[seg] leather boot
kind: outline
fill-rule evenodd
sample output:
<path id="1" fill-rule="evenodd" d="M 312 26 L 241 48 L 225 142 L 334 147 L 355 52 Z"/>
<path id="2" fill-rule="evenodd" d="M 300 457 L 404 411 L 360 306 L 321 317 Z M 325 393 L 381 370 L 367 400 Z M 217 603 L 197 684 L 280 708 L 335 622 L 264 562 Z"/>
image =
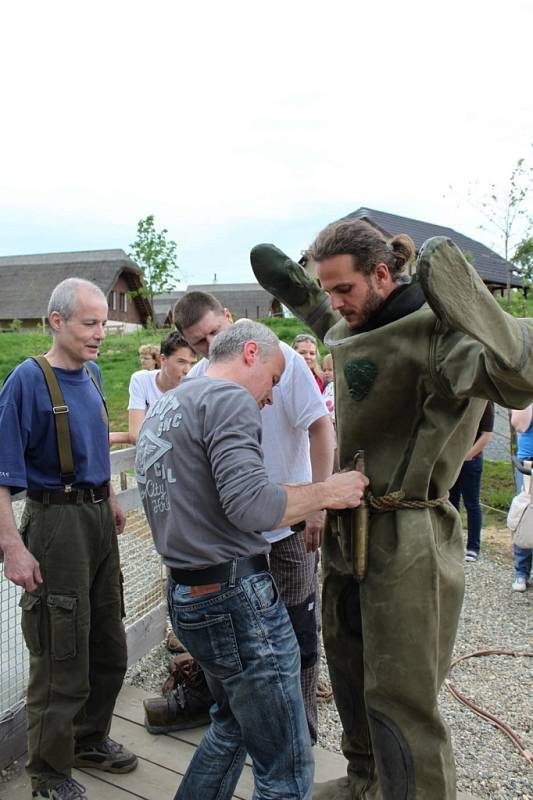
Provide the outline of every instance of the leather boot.
<path id="1" fill-rule="evenodd" d="M 145 713 L 145 727 L 150 733 L 158 734 L 198 727 L 209 724 L 209 708 L 214 702 L 206 682 L 204 674 L 195 660 L 188 653 L 173 659 L 171 670 L 172 674 L 163 686 L 164 692 L 162 697 L 150 698 L 143 701 Z"/>

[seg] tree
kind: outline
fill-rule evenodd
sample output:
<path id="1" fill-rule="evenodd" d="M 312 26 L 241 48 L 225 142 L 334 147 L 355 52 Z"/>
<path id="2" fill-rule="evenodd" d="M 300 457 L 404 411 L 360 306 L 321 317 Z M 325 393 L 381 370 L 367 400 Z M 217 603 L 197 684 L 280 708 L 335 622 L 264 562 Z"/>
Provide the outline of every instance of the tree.
<path id="1" fill-rule="evenodd" d="M 533 283 L 533 236 L 530 236 L 523 239 L 518 245 L 512 257 L 512 261 L 515 266 L 517 271 L 525 283 L 529 288 Z"/>
<path id="2" fill-rule="evenodd" d="M 517 160 L 506 186 L 498 188 L 494 183 L 489 184 L 480 201 L 479 198 L 479 184 L 471 183 L 467 192 L 468 202 L 485 217 L 486 223 L 479 226 L 482 230 L 495 232 L 500 241 L 499 251 L 506 261 L 513 264 L 522 243 L 529 238 L 533 229 L 533 210 L 531 206 L 531 198 L 533 194 L 533 166 L 528 164 L 524 157 Z M 507 299 L 510 304 L 513 267 L 509 265 L 507 276 Z M 522 259 L 516 262 L 520 275 L 523 263 Z"/>
<path id="3" fill-rule="evenodd" d="M 179 270 L 177 262 L 177 246 L 175 241 L 167 239 L 168 229 L 156 230 L 154 222 L 154 215 L 149 215 L 145 218 L 138 221 L 137 228 L 137 236 L 135 241 L 130 245 L 131 249 L 129 255 L 137 264 L 143 272 L 144 287 L 133 293 L 149 298 L 153 308 L 153 300 L 155 295 L 170 291 L 175 288 L 177 278 Z"/>
<path id="4" fill-rule="evenodd" d="M 488 191 L 479 204 L 479 208 L 491 227 L 496 230 L 500 238 L 503 257 L 510 263 L 514 263 L 515 251 L 519 242 L 527 239 L 533 225 L 533 218 L 529 204 L 533 183 L 533 166 L 527 164 L 525 158 L 519 158 L 512 171 L 506 188 L 502 191 L 498 190 L 495 184 L 490 184 Z M 507 298 L 510 303 L 511 293 L 512 267 L 509 266 L 507 276 Z M 480 225 L 482 229 L 487 230 L 487 225 Z M 473 192 L 469 192 L 470 198 Z"/>
<path id="5" fill-rule="evenodd" d="M 510 177 L 508 185 L 503 194 L 498 194 L 495 185 L 491 183 L 489 193 L 481 203 L 481 207 L 487 219 L 499 232 L 502 238 L 503 255 L 506 260 L 510 260 L 518 237 L 530 228 L 533 222 L 527 203 L 532 186 L 533 172 L 533 166 L 527 166 L 524 158 L 520 158 L 513 169 Z"/>

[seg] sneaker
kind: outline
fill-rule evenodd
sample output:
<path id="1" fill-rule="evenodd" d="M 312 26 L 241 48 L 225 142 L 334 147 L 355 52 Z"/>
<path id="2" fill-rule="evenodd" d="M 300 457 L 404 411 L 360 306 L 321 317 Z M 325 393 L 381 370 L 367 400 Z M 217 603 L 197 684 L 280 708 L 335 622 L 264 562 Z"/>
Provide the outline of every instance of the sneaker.
<path id="1" fill-rule="evenodd" d="M 32 798 L 47 798 L 50 800 L 88 800 L 85 788 L 74 779 L 70 778 L 53 787 L 42 789 L 32 791 Z"/>
<path id="2" fill-rule="evenodd" d="M 467 550 L 465 554 L 464 560 L 467 562 L 474 562 L 478 560 L 478 555 L 477 551 Z"/>
<path id="3" fill-rule="evenodd" d="M 137 757 L 109 737 L 106 737 L 103 741 L 93 744 L 76 746 L 74 764 L 75 768 L 90 768 L 97 769 L 112 773 L 126 773 L 135 769 L 137 765 Z"/>
<path id="4" fill-rule="evenodd" d="M 164 687 L 175 686 L 171 690 L 167 689 L 162 697 L 151 698 L 143 701 L 145 713 L 145 727 L 150 733 L 158 734 L 193 728 L 210 724 L 209 709 L 214 702 L 206 682 L 204 674 L 195 660 L 189 655 L 184 655 L 176 658 L 172 667 L 173 671 L 172 682 L 167 681 Z"/>
<path id="5" fill-rule="evenodd" d="M 519 592 L 526 592 L 526 579 L 523 577 L 516 577 L 512 585 L 512 591 Z"/>

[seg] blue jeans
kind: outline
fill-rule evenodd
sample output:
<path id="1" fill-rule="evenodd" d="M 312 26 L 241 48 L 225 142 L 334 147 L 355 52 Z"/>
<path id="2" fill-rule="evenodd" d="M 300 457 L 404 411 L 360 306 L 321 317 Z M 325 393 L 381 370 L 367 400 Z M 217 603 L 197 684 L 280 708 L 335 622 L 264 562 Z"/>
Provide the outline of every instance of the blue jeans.
<path id="1" fill-rule="evenodd" d="M 178 584 L 168 577 L 168 601 L 172 625 L 177 636 L 202 667 L 215 702 L 210 711 L 211 723 L 191 762 L 175 796 L 175 800 L 230 800 L 243 768 L 246 752 L 251 756 L 255 783 L 253 800 L 311 800 L 314 763 L 300 684 L 300 651 L 289 617 L 270 573 L 262 572 L 223 583 L 219 591 L 197 596 L 191 595 L 191 587 Z"/>
<path id="2" fill-rule="evenodd" d="M 533 549 L 529 548 L 523 548 L 513 545 L 513 559 L 515 575 L 515 578 L 522 577 L 529 581 L 531 575 L 533 558 Z M 523 490 L 523 475 L 515 466 L 515 479 L 517 494 Z M 526 460 L 533 460 L 529 458 Z"/>
<path id="3" fill-rule="evenodd" d="M 478 456 L 471 460 L 464 462 L 457 480 L 450 492 L 449 500 L 459 512 L 461 496 L 467 512 L 467 550 L 479 553 L 482 522 L 482 514 L 480 500 L 481 477 L 483 468 L 483 456 Z"/>

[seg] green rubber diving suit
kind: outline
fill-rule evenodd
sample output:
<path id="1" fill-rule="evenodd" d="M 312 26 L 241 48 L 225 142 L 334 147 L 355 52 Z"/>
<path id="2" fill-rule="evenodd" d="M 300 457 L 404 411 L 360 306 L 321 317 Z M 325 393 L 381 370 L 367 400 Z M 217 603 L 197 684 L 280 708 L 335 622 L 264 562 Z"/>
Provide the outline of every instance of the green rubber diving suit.
<path id="1" fill-rule="evenodd" d="M 445 498 L 434 507 L 371 513 L 369 525 L 368 575 L 361 583 L 354 580 L 351 560 L 331 517 L 326 529 L 323 546 L 323 636 L 332 685 L 343 728 L 342 749 L 348 761 L 348 777 L 321 785 L 313 797 L 340 800 L 453 800 L 456 796 L 454 758 L 448 729 L 438 713 L 437 696 L 449 668 L 463 597 L 463 541 L 459 516 L 446 498 L 475 434 L 487 398 L 507 407 L 525 407 L 533 398 L 533 369 L 529 340 L 532 320 L 519 322 L 504 315 L 472 269 L 442 240 L 432 240 L 419 260 L 419 277 L 398 289 L 362 332 L 355 332 L 330 309 L 327 296 L 304 270 L 271 245 L 260 245 L 252 251 L 252 265 L 259 282 L 313 328 L 331 350 L 334 363 L 337 430 L 340 468 L 353 467 L 354 452 L 363 449 L 373 497 L 390 496 L 424 501 Z M 475 333 L 476 305 L 486 321 L 489 332 L 482 342 L 465 332 L 460 313 L 469 315 L 468 329 Z M 457 292 L 461 293 L 465 309 L 457 308 Z M 499 353 L 497 343 L 503 340 L 509 350 Z"/>

